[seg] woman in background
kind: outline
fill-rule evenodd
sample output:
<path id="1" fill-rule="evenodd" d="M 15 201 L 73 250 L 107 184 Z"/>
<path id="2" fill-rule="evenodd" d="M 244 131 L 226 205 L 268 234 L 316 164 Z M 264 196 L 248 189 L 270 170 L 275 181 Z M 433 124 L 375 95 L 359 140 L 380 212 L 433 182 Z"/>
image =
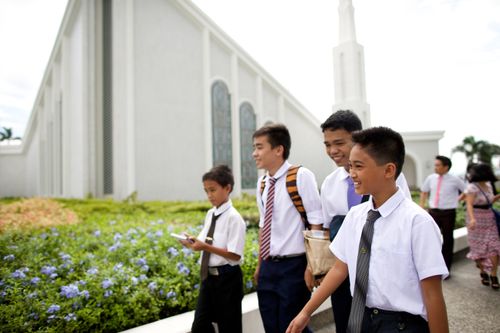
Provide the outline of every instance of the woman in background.
<path id="1" fill-rule="evenodd" d="M 466 195 L 466 209 L 467 207 L 466 221 L 468 233 L 468 240 L 470 251 L 466 256 L 470 259 L 475 260 L 477 266 L 480 270 L 481 281 L 483 285 L 490 286 L 497 291 L 500 287 L 497 275 L 497 271 L 500 253 L 500 239 L 495 217 L 491 209 L 491 205 L 500 198 L 500 194 L 495 195 L 496 191 L 493 187 L 496 178 L 491 167 L 486 164 L 472 164 L 468 171 L 468 183 L 465 191 Z"/>

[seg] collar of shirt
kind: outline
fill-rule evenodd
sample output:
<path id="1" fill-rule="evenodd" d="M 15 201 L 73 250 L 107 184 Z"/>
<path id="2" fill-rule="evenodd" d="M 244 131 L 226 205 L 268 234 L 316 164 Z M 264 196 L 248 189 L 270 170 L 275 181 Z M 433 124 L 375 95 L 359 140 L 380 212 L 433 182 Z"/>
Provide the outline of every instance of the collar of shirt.
<path id="1" fill-rule="evenodd" d="M 286 173 L 291 166 L 291 165 L 286 159 L 282 165 L 273 176 L 269 175 L 269 172 L 266 173 L 267 180 L 271 177 L 277 179 L 279 178 Z"/>
<path id="2" fill-rule="evenodd" d="M 373 199 L 369 201 L 369 205 L 370 209 L 376 210 L 380 212 L 381 216 L 385 218 L 386 217 L 392 213 L 405 198 L 404 194 L 400 188 L 398 187 L 396 192 L 377 209 L 373 208 Z"/>
<path id="3" fill-rule="evenodd" d="M 219 215 L 223 213 L 228 210 L 228 209 L 232 207 L 232 202 L 230 198 L 229 200 L 220 206 L 218 207 L 214 207 L 212 208 L 213 212 L 215 215 Z"/>

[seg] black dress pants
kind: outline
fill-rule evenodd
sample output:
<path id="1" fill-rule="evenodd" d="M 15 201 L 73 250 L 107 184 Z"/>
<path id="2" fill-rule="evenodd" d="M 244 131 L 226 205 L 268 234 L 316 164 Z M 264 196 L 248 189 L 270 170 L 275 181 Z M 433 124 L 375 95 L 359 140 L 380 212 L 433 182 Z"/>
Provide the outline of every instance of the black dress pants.
<path id="1" fill-rule="evenodd" d="M 220 275 L 209 275 L 201 284 L 195 315 L 194 321 L 191 329 L 192 333 L 211 333 L 215 332 L 212 322 L 217 323 L 219 333 L 242 333 L 242 314 L 241 303 L 243 296 L 243 287 L 242 272 L 239 265 L 235 266 L 224 265 Z"/>
<path id="2" fill-rule="evenodd" d="M 450 272 L 453 258 L 453 250 L 454 242 L 453 233 L 455 225 L 456 215 L 456 209 L 430 209 L 429 212 L 437 224 L 440 229 L 441 233 L 443 237 L 442 254 L 449 272 Z"/>

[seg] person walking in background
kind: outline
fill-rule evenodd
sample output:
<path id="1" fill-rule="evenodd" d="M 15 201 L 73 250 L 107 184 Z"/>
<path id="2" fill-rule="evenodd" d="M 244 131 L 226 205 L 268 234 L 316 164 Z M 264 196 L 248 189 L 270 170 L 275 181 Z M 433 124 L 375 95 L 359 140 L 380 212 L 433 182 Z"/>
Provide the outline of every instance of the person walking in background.
<path id="1" fill-rule="evenodd" d="M 465 189 L 465 184 L 459 177 L 449 174 L 452 164 L 451 160 L 447 157 L 439 155 L 435 157 L 434 169 L 435 173 L 426 178 L 421 188 L 420 199 L 420 206 L 424 208 L 428 205 L 430 214 L 439 227 L 443 236 L 442 253 L 448 269 L 451 272 L 452 261 L 453 257 L 453 247 L 454 243 L 453 232 L 455 227 L 456 213 L 460 195 Z"/>
<path id="2" fill-rule="evenodd" d="M 500 251 L 500 239 L 495 217 L 491 209 L 491 205 L 496 201 L 500 199 L 500 194 L 493 194 L 496 192 L 492 185 L 492 180 L 497 180 L 491 167 L 486 164 L 472 164 L 468 170 L 468 179 L 469 183 L 465 191 L 466 195 L 466 205 L 467 209 L 466 222 L 468 233 L 468 240 L 470 251 L 467 255 L 467 258 L 474 260 L 480 271 L 481 281 L 483 285 L 490 286 L 496 290 L 500 289 L 497 273 Z M 489 276 L 486 271 L 490 272 Z"/>
<path id="3" fill-rule="evenodd" d="M 321 126 L 326 153 L 338 168 L 325 178 L 321 187 L 321 202 L 325 229 L 329 229 L 331 242 L 340 228 L 346 215 L 351 208 L 367 200 L 368 196 L 363 197 L 354 191 L 354 183 L 349 174 L 349 156 L 353 145 L 352 138 L 352 133 L 362 129 L 362 122 L 355 113 L 349 110 L 339 110 L 331 115 Z M 351 307 L 352 297 L 350 291 L 348 276 L 331 296 L 332 307 L 336 329 L 336 333 L 346 333 L 348 320 Z M 402 173 L 397 177 L 396 184 L 403 192 L 406 197 L 412 198 L 404 175 Z"/>
<path id="4" fill-rule="evenodd" d="M 350 154 L 350 175 L 354 181 L 356 194 L 371 194 L 370 200 L 351 208 L 346 216 L 345 221 L 330 246 L 331 251 L 337 258 L 335 263 L 309 301 L 290 324 L 286 333 L 298 333 L 308 323 L 312 314 L 349 274 L 350 284 L 353 300 L 348 325 L 348 332 L 354 333 L 367 332 L 419 332 L 448 333 L 448 322 L 441 281 L 449 273 L 441 254 L 441 242 L 439 230 L 429 214 L 403 194 L 402 190 L 396 185 L 396 179 L 403 167 L 405 152 L 404 144 L 400 134 L 386 127 L 375 127 L 353 133 L 352 137 L 354 144 Z"/>
<path id="5" fill-rule="evenodd" d="M 191 332 L 196 333 L 206 333 L 215 332 L 212 322 L 217 323 L 219 333 L 242 333 L 242 314 L 241 303 L 243 296 L 243 279 L 240 265 L 243 259 L 246 228 L 244 220 L 233 206 L 230 197 L 234 184 L 233 174 L 229 167 L 221 165 L 213 168 L 202 176 L 203 186 L 209 201 L 213 206 L 207 213 L 203 228 L 197 238 L 189 235 L 187 240 L 179 240 L 183 245 L 197 251 L 203 251 L 201 257 L 201 285 Z"/>
<path id="6" fill-rule="evenodd" d="M 271 124 L 258 129 L 253 135 L 253 157 L 258 168 L 266 170 L 266 175 L 259 178 L 257 185 L 257 204 L 260 212 L 259 233 L 259 257 L 254 277 L 257 282 L 257 290 L 259 309 L 266 333 L 284 333 L 289 323 L 310 298 L 310 290 L 305 281 L 307 262 L 305 251 L 303 232 L 305 225 L 299 213 L 291 199 L 287 189 L 288 171 L 293 167 L 287 160 L 290 152 L 291 140 L 288 129 L 283 124 Z M 298 194 L 301 198 L 311 229 L 322 229 L 321 205 L 317 185 L 314 174 L 303 166 L 297 169 L 296 185 Z M 309 328 L 305 328 L 303 332 L 309 332 Z"/>

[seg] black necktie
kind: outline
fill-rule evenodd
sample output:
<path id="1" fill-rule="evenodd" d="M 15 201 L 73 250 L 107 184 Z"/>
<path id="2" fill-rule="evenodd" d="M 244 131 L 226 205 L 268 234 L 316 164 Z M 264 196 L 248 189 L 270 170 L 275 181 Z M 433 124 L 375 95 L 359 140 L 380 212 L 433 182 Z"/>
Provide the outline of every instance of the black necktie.
<path id="1" fill-rule="evenodd" d="M 374 229 L 374 222 L 381 216 L 378 211 L 370 210 L 367 215 L 367 219 L 362 231 L 359 246 L 356 271 L 356 276 L 353 299 L 348 324 L 348 333 L 360 333 L 361 331 L 363 317 L 365 308 L 368 285 L 369 267 L 371 251 L 371 246 Z"/>
<path id="2" fill-rule="evenodd" d="M 207 278 L 208 274 L 208 266 L 210 255 L 211 253 L 207 251 L 203 251 L 202 256 L 200 274 L 201 272 L 201 281 L 205 280 Z M 213 236 L 215 228 L 216 221 L 221 214 L 217 215 L 215 215 L 215 211 L 212 216 L 211 224 L 210 225 L 205 241 L 207 244 L 211 245 L 213 241 Z"/>

